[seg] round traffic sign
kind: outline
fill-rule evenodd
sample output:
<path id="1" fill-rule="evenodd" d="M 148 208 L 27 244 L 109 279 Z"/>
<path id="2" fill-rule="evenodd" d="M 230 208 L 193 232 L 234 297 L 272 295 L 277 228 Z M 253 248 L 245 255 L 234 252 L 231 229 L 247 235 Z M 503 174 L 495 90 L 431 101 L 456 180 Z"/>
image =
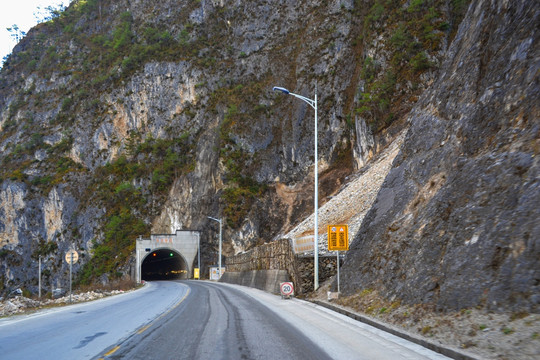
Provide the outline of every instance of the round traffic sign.
<path id="1" fill-rule="evenodd" d="M 66 252 L 65 258 L 69 265 L 70 264 L 75 264 L 78 260 L 78 255 L 77 251 L 73 250 L 68 250 L 70 251 Z"/>
<path id="2" fill-rule="evenodd" d="M 282 296 L 289 296 L 293 295 L 294 291 L 294 287 L 292 282 L 284 282 L 280 284 L 280 291 Z"/>

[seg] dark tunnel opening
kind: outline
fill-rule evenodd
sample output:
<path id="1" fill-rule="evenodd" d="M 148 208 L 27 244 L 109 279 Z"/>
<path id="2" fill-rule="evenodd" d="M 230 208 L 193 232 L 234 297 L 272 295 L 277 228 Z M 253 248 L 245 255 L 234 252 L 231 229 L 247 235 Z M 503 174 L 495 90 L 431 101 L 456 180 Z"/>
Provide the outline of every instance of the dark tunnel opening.
<path id="1" fill-rule="evenodd" d="M 141 279 L 146 281 L 157 280 L 166 280 L 187 279 L 188 276 L 186 263 L 182 256 L 175 251 L 168 249 L 159 249 L 153 251 L 146 256 L 141 266 Z"/>

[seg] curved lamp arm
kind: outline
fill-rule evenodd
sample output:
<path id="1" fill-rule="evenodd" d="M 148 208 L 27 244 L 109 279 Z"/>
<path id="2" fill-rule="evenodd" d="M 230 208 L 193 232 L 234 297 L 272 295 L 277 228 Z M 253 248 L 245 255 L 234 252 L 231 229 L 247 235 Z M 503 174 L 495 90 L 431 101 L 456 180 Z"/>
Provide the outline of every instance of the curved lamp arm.
<path id="1" fill-rule="evenodd" d="M 279 91 L 289 95 L 291 95 L 295 97 L 300 99 L 308 104 L 314 109 L 316 110 L 316 101 L 308 98 L 291 92 L 285 88 L 275 86 L 277 87 L 273 87 L 273 91 Z"/>

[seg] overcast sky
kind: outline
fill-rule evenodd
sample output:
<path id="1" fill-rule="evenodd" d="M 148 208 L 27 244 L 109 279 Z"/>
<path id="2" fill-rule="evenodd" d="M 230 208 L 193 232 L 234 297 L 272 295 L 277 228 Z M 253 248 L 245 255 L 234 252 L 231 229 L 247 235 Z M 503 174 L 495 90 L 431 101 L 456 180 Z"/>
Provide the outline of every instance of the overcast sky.
<path id="1" fill-rule="evenodd" d="M 61 4 L 67 6 L 72 0 L 2 0 L 2 8 L 0 12 L 0 67 L 3 61 L 2 60 L 7 54 L 11 53 L 13 48 L 16 44 L 7 28 L 17 25 L 20 30 L 26 32 L 38 23 L 38 19 L 42 19 L 49 13 L 44 10 L 49 6 L 57 7 Z"/>

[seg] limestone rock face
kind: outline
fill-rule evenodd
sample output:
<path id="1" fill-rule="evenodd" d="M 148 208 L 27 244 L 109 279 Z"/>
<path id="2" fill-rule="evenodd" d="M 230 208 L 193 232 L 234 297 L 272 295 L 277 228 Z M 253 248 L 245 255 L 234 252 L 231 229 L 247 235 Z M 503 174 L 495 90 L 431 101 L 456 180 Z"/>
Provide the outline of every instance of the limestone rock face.
<path id="1" fill-rule="evenodd" d="M 78 279 L 106 282 L 132 273 L 134 238 L 151 233 L 173 233 L 178 229 L 201 230 L 202 263 L 206 266 L 217 262 L 219 227 L 208 216 L 223 219 L 223 254 L 229 256 L 282 237 L 313 213 L 314 163 L 318 163 L 320 207 L 333 197 L 352 172 L 366 166 L 404 129 L 410 127 L 405 145 L 353 247 L 347 265 L 351 292 L 363 283 L 386 285 L 389 293 L 411 301 L 437 301 L 444 307 L 460 307 L 480 301 L 531 305 L 535 283 L 537 229 L 531 219 L 538 218 L 533 202 L 537 200 L 538 98 L 537 8 L 525 1 L 474 1 L 463 21 L 467 1 L 278 1 L 91 0 L 73 2 L 65 13 L 30 30 L 6 60 L 0 74 L 0 285 L 0 292 L 19 287 L 37 294 L 37 260 L 42 257 L 45 288 L 66 288 L 69 270 L 63 256 L 70 247 L 81 253 L 74 270 Z M 314 109 L 293 96 L 272 91 L 274 85 L 318 101 L 318 133 L 314 134 Z M 464 297 L 457 295 L 468 278 L 481 283 L 477 294 Z M 445 279 L 456 267 L 470 275 Z M 314 138 L 318 138 L 318 159 L 314 158 Z"/>
<path id="2" fill-rule="evenodd" d="M 407 303 L 433 303 L 440 309 L 456 309 L 484 305 L 491 309 L 538 311 L 540 302 L 540 124 L 538 72 L 540 68 L 539 34 L 537 30 L 540 13 L 538 5 L 528 1 L 477 1 L 472 3 L 446 56 L 438 77 L 409 114 L 410 129 L 399 154 L 347 255 L 342 272 L 342 288 L 347 293 L 374 287 L 390 298 L 399 299 Z"/>
<path id="3" fill-rule="evenodd" d="M 47 270 L 44 276 L 52 286 L 62 286 L 65 280 L 63 272 L 68 270 L 68 265 L 58 258 L 62 259 L 66 251 L 73 248 L 79 251 L 90 245 L 90 241 L 95 235 L 95 209 L 88 208 L 85 213 L 77 214 L 79 204 L 74 195 L 63 185 L 53 187 L 46 198 L 31 195 L 26 185 L 9 181 L 5 181 L 0 188 L 0 237 L 2 248 L 2 262 L 0 262 L 0 271 L 4 284 L 23 285 L 33 280 L 35 274 L 29 270 L 37 267 L 38 256 L 42 257 L 43 270 Z M 74 268 L 78 270 L 80 264 L 75 264 Z"/>
<path id="4" fill-rule="evenodd" d="M 43 286 L 65 287 L 67 282 L 64 252 L 72 246 L 82 254 L 74 269 L 76 274 L 92 259 L 100 256 L 107 273 L 105 279 L 130 273 L 129 246 L 140 233 L 121 233 L 136 222 L 144 232 L 171 233 L 178 229 L 201 230 L 203 263 L 208 265 L 216 261 L 218 228 L 207 216 L 224 218 L 224 252 L 230 255 L 279 237 L 312 211 L 314 112 L 309 106 L 289 96 L 272 92 L 272 86 L 285 86 L 312 99 L 317 92 L 319 104 L 319 166 L 323 172 L 342 154 L 347 160 L 343 173 L 349 173 L 359 164 L 364 164 L 377 145 L 368 126 L 354 115 L 363 53 L 354 45 L 364 16 L 353 1 L 336 2 L 194 1 L 101 0 L 75 3 L 60 17 L 31 28 L 6 61 L 0 73 L 0 275 L 6 288 L 21 287 L 37 293 L 37 261 L 40 255 L 48 272 Z M 281 186 L 296 190 L 291 198 L 283 198 L 276 188 Z M 332 194 L 339 180 L 323 188 L 321 196 Z M 175 163 L 163 171 L 167 154 Z M 89 266 L 86 273 L 99 278 Z"/>
<path id="5" fill-rule="evenodd" d="M 24 187 L 17 184 L 6 184 L 2 184 L 2 190 L 0 193 L 0 212 L 2 228 L 2 232 L 0 234 L 0 245 L 2 248 L 6 247 L 11 248 L 15 247 L 19 242 L 18 224 L 20 220 L 18 214 L 22 209 L 23 211 L 25 205 L 24 198 L 25 194 Z"/>

